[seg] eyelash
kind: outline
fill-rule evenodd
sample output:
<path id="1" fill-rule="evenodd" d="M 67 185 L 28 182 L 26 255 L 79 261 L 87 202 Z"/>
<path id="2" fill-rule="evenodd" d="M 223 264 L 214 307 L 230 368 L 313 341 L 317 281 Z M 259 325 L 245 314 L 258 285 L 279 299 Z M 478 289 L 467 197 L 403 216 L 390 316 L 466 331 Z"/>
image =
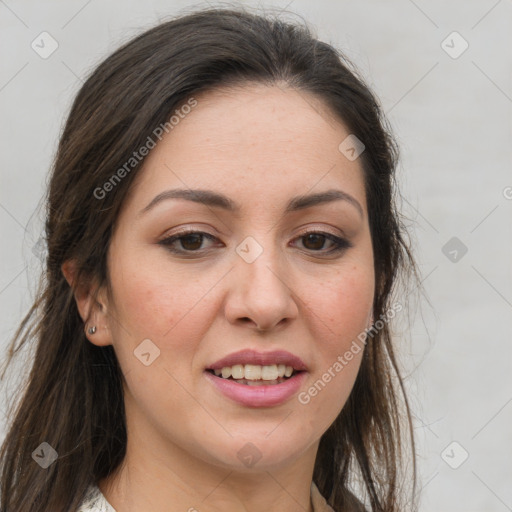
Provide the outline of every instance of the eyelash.
<path id="1" fill-rule="evenodd" d="M 191 230 L 185 230 L 162 240 L 158 243 L 171 252 L 178 254 L 197 254 L 205 251 L 203 250 L 194 250 L 178 249 L 172 248 L 172 244 L 190 235 L 203 235 L 203 237 L 213 241 L 216 237 L 206 232 Z M 349 248 L 353 247 L 353 244 L 347 240 L 339 237 L 327 232 L 313 230 L 309 230 L 301 234 L 297 237 L 298 239 L 314 234 L 323 236 L 334 243 L 334 248 L 328 251 L 322 251 L 308 250 L 314 253 L 320 253 L 325 255 L 329 255 L 335 253 L 339 253 Z"/>

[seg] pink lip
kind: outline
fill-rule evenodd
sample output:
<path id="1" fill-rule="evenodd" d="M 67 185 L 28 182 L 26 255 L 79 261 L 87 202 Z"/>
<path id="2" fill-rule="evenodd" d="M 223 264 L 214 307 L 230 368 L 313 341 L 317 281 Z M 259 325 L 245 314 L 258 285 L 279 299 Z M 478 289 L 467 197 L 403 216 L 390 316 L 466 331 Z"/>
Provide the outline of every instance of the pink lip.
<path id="1" fill-rule="evenodd" d="M 276 384 L 253 386 L 238 383 L 232 380 L 216 376 L 208 371 L 204 371 L 204 375 L 223 395 L 243 405 L 251 407 L 267 407 L 279 405 L 295 394 L 300 388 L 308 372 L 302 371 L 289 378 L 280 384 Z M 224 366 L 230 366 L 230 364 L 224 364 Z"/>
<path id="2" fill-rule="evenodd" d="M 240 364 L 244 365 L 247 364 L 259 365 L 264 366 L 264 365 L 283 364 L 289 366 L 298 371 L 307 370 L 305 363 L 297 356 L 283 350 L 268 352 L 260 352 L 250 349 L 246 349 L 231 354 L 219 360 L 207 367 L 207 368 L 212 370 L 235 365 Z"/>

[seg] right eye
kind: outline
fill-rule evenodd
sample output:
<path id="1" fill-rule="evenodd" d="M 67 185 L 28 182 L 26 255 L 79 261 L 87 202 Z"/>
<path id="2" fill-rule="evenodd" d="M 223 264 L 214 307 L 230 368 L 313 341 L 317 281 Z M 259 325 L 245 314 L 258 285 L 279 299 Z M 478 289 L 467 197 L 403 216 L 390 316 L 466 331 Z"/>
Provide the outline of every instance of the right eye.
<path id="1" fill-rule="evenodd" d="M 202 252 L 206 249 L 201 249 L 201 245 L 205 238 L 213 241 L 218 239 L 209 233 L 193 230 L 186 230 L 166 238 L 157 243 L 164 246 L 173 253 L 185 254 L 183 253 L 197 253 Z M 175 246 L 176 242 L 180 242 L 181 248 L 176 248 Z"/>

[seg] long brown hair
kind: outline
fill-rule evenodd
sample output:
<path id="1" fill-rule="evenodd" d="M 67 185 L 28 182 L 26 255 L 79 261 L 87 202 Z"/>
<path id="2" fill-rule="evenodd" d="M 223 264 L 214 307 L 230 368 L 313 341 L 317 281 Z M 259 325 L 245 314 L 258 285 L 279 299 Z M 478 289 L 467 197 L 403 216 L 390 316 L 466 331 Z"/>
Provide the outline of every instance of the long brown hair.
<path id="1" fill-rule="evenodd" d="M 283 84 L 319 97 L 366 147 L 360 157 L 364 175 L 375 266 L 374 319 L 380 319 L 389 311 L 397 277 L 418 275 L 396 200 L 395 170 L 398 162 L 398 149 L 378 102 L 352 64 L 338 50 L 314 37 L 309 26 L 284 21 L 275 16 L 250 13 L 246 8 L 197 10 L 157 25 L 119 48 L 93 71 L 76 96 L 60 140 L 48 187 L 45 235 L 48 252 L 39 292 L 13 339 L 6 362 L 7 367 L 21 347 L 34 343 L 34 360 L 20 399 L 11 407 L 9 428 L 1 450 L 1 512 L 63 512 L 77 509 L 88 487 L 112 473 L 124 459 L 127 440 L 121 371 L 112 346 L 98 347 L 88 342 L 73 294 L 60 268 L 65 261 L 73 259 L 77 264 L 76 281 L 95 279 L 100 284 L 109 283 L 106 257 L 117 216 L 143 159 L 105 194 L 96 193 L 113 175 L 192 94 L 228 85 L 257 82 L 269 85 Z M 416 469 L 411 414 L 394 352 L 388 322 L 382 322 L 367 344 L 353 390 L 341 413 L 321 438 L 312 480 L 336 512 L 350 507 L 350 485 L 359 474 L 360 489 L 372 512 L 397 512 L 404 492 L 399 470 L 404 459 L 403 418 L 412 447 L 406 454 L 412 462 L 411 480 L 414 499 Z M 33 452 L 44 441 L 58 453 L 58 460 L 45 469 L 34 462 Z"/>

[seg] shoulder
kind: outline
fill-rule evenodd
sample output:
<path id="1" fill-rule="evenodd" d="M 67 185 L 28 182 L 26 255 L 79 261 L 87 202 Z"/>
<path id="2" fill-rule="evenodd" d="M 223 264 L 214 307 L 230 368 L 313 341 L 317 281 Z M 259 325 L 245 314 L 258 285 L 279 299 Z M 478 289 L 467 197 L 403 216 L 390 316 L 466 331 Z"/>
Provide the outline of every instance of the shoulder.
<path id="1" fill-rule="evenodd" d="M 91 485 L 88 490 L 77 512 L 116 512 L 114 508 L 109 504 L 101 492 L 99 488 L 95 485 Z"/>

